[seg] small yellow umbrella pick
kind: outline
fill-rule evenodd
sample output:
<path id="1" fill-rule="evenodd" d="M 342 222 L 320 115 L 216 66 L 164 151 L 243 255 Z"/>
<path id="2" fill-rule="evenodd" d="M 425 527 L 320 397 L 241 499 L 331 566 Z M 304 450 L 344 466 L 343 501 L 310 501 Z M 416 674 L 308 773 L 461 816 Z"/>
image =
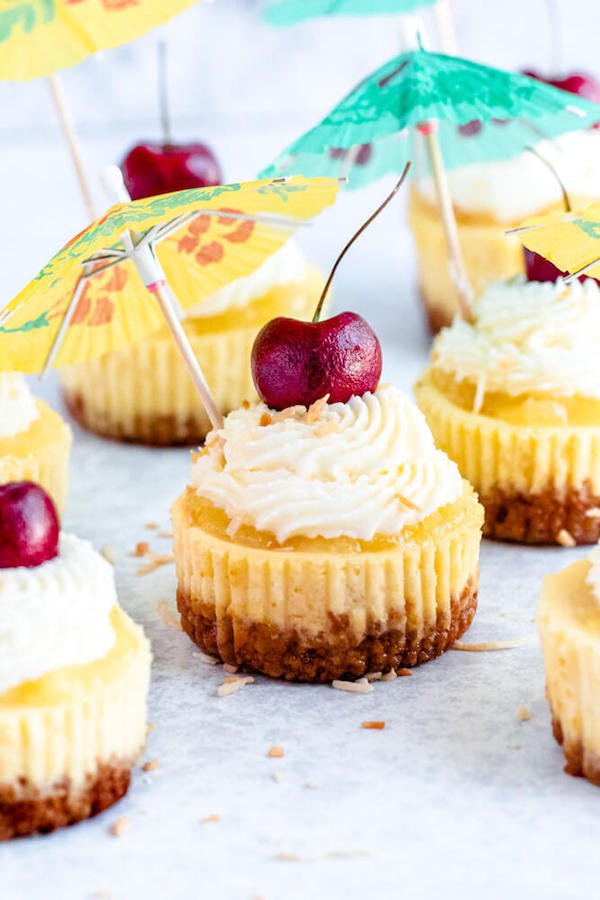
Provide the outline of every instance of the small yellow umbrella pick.
<path id="1" fill-rule="evenodd" d="M 553 263 L 560 272 L 571 273 L 566 280 L 571 281 L 583 276 L 600 278 L 600 204 L 595 204 L 579 211 L 569 211 L 528 219 L 519 227 L 506 232 L 518 235 L 522 243 L 528 248 Z"/>
<path id="2" fill-rule="evenodd" d="M 255 270 L 270 255 L 285 243 L 290 234 L 334 202 L 339 186 L 338 179 L 294 177 L 183 191 L 116 205 L 70 241 L 0 313 L 0 371 L 46 372 L 51 368 L 88 360 L 136 341 L 159 328 L 165 319 L 214 427 L 220 427 L 222 419 L 180 322 L 180 310 L 193 306 L 225 284 Z"/>

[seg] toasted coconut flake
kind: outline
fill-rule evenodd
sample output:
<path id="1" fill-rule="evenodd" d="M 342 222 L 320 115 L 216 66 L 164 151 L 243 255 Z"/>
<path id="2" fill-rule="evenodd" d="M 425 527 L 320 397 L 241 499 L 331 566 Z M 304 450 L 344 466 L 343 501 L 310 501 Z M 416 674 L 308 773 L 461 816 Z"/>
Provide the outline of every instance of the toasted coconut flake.
<path id="1" fill-rule="evenodd" d="M 164 530 L 166 531 L 161 531 L 158 533 L 158 537 L 166 539 L 172 539 L 174 536 L 174 532 L 171 530 Z"/>
<path id="2" fill-rule="evenodd" d="M 234 674 L 238 671 L 238 667 L 228 663 L 227 663 L 223 665 L 223 667 L 224 671 L 230 674 Z"/>
<path id="3" fill-rule="evenodd" d="M 365 678 L 354 682 L 338 680 L 334 680 L 332 683 L 332 687 L 337 690 L 348 692 L 361 693 L 366 693 L 374 690 L 373 686 Z"/>
<path id="4" fill-rule="evenodd" d="M 331 420 L 321 424 L 316 427 L 313 431 L 314 436 L 318 438 L 322 438 L 330 434 L 335 433 L 339 431 L 339 424 L 336 420 Z"/>
<path id="5" fill-rule="evenodd" d="M 141 542 L 138 542 L 135 549 L 131 555 L 135 557 L 144 557 L 148 553 L 149 549 L 149 543 L 145 541 Z"/>
<path id="6" fill-rule="evenodd" d="M 146 556 L 150 561 L 147 565 L 137 570 L 137 575 L 144 575 L 152 573 L 162 566 L 174 562 L 174 558 L 173 554 L 163 554 L 151 552 L 147 552 Z"/>
<path id="7" fill-rule="evenodd" d="M 455 642 L 451 649 L 454 650 L 472 652 L 480 652 L 506 650 L 518 648 L 533 643 L 536 638 L 535 634 L 512 640 L 496 641 L 476 643 L 467 643 L 459 641 Z"/>
<path id="8" fill-rule="evenodd" d="M 106 544 L 101 548 L 100 552 L 106 561 L 113 565 L 114 565 L 115 560 L 113 548 L 110 544 Z"/>
<path id="9" fill-rule="evenodd" d="M 176 630 L 182 630 L 181 623 L 179 617 L 171 608 L 169 601 L 166 599 L 160 599 L 157 603 L 158 610 L 165 625 Z"/>
<path id="10" fill-rule="evenodd" d="M 385 727 L 385 721 L 364 721 L 360 724 L 362 729 L 371 730 L 383 730 Z"/>
<path id="11" fill-rule="evenodd" d="M 222 697 L 228 696 L 240 690 L 249 684 L 253 684 L 254 680 L 250 675 L 246 677 L 234 678 L 235 677 L 225 678 L 223 683 L 217 688 L 217 696 Z"/>
<path id="12" fill-rule="evenodd" d="M 308 409 L 304 418 L 306 424 L 313 424 L 319 419 L 326 406 L 330 396 L 328 392 L 322 397 L 314 402 Z"/>
<path id="13" fill-rule="evenodd" d="M 411 510 L 417 512 L 422 512 L 421 508 L 415 504 L 410 500 L 404 496 L 400 494 L 396 494 L 395 498 L 401 505 L 406 507 Z"/>
<path id="14" fill-rule="evenodd" d="M 586 516 L 596 518 L 600 517 L 600 507 L 593 507 L 588 509 L 585 513 Z"/>
<path id="15" fill-rule="evenodd" d="M 413 676 L 413 672 L 411 669 L 407 668 L 399 668 L 396 673 L 397 677 L 409 677 Z"/>
<path id="16" fill-rule="evenodd" d="M 565 529 L 561 529 L 558 533 L 556 539 L 557 543 L 565 547 L 572 547 L 576 546 L 576 541 L 569 531 Z"/>
<path id="17" fill-rule="evenodd" d="M 224 678 L 224 683 L 226 684 L 235 682 L 242 681 L 245 685 L 254 683 L 254 677 L 250 676 L 231 676 Z"/>
<path id="18" fill-rule="evenodd" d="M 485 397 L 486 379 L 486 375 L 482 374 L 478 379 L 473 404 L 473 413 L 478 414 L 482 407 Z"/>
<path id="19" fill-rule="evenodd" d="M 209 655 L 200 651 L 193 651 L 192 656 L 198 659 L 202 662 L 211 666 L 218 665 L 221 661 L 217 658 Z"/>
<path id="20" fill-rule="evenodd" d="M 395 670 L 392 670 L 388 672 L 383 674 L 381 678 L 381 681 L 385 682 L 389 682 L 395 680 L 398 676 Z"/>
<path id="21" fill-rule="evenodd" d="M 284 421 L 300 416 L 304 417 L 306 415 L 307 411 L 306 407 L 302 405 L 296 405 L 287 407 L 273 415 L 272 418 L 273 423 Z"/>
<path id="22" fill-rule="evenodd" d="M 145 762 L 142 767 L 143 772 L 147 772 L 154 771 L 160 768 L 160 765 L 157 759 L 153 759 Z"/>
<path id="23" fill-rule="evenodd" d="M 246 399 L 245 398 L 242 402 L 242 408 L 246 410 L 250 409 L 250 402 Z"/>
<path id="24" fill-rule="evenodd" d="M 272 777 L 274 781 L 279 783 L 283 780 L 283 776 L 281 772 L 277 770 L 272 773 Z"/>
<path id="25" fill-rule="evenodd" d="M 531 719 L 532 715 L 528 709 L 521 705 L 517 710 L 518 716 L 521 721 L 527 721 Z"/>
<path id="26" fill-rule="evenodd" d="M 218 822 L 220 820 L 220 816 L 217 814 L 211 814 L 202 819 L 202 824 L 214 823 Z"/>
<path id="27" fill-rule="evenodd" d="M 259 427 L 266 427 L 272 423 L 272 418 L 270 414 L 265 412 L 261 416 L 259 422 Z"/>
<path id="28" fill-rule="evenodd" d="M 110 827 L 110 833 L 115 837 L 121 837 L 124 833 L 128 826 L 129 822 L 128 818 L 126 816 L 122 816 Z"/>
<path id="29" fill-rule="evenodd" d="M 379 671 L 377 672 L 373 672 L 367 673 L 365 677 L 369 683 L 376 681 L 378 681 L 382 679 L 382 673 L 383 672 Z"/>
<path id="30" fill-rule="evenodd" d="M 152 530 L 156 530 L 160 527 L 158 523 L 154 522 L 149 522 L 145 524 L 146 529 Z"/>
<path id="31" fill-rule="evenodd" d="M 291 853 L 278 853 L 275 858 L 280 861 L 297 862 L 301 862 L 302 858 L 299 855 Z"/>
<path id="32" fill-rule="evenodd" d="M 279 746 L 272 746 L 266 754 L 268 758 L 281 758 L 285 756 L 283 747 Z"/>

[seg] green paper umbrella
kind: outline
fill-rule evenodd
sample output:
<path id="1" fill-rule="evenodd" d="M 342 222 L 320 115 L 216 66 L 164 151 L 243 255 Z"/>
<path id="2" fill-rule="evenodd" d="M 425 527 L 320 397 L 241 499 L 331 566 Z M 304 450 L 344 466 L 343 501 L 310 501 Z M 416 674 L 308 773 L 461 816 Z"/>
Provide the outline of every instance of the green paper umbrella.
<path id="1" fill-rule="evenodd" d="M 429 7 L 435 4 L 436 0 L 276 0 L 267 6 L 264 16 L 265 20 L 274 25 L 291 25 L 311 18 L 336 15 L 357 15 L 411 13 L 420 8 Z"/>
<path id="2" fill-rule="evenodd" d="M 346 174 L 352 187 L 367 183 L 385 172 L 402 169 L 411 153 L 410 133 L 415 127 L 424 135 L 428 159 L 435 183 L 456 283 L 466 307 L 470 293 L 466 280 L 440 147 L 452 167 L 475 161 L 509 158 L 543 137 L 554 137 L 565 132 L 588 127 L 600 119 L 600 106 L 529 77 L 492 68 L 464 59 L 429 52 L 421 48 L 397 56 L 359 83 L 322 121 L 292 144 L 261 176 L 266 177 L 293 172 L 307 175 Z"/>

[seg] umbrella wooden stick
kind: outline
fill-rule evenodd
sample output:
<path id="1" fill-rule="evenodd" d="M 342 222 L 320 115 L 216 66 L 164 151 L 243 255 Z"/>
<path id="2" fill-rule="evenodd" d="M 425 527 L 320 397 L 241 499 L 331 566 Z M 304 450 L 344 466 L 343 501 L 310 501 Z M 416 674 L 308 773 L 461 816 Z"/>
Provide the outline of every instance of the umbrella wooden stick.
<path id="1" fill-rule="evenodd" d="M 423 134 L 433 178 L 449 256 L 450 272 L 457 291 L 460 313 L 462 317 L 468 321 L 471 317 L 471 307 L 473 299 L 473 292 L 468 278 L 460 244 L 457 225 L 446 172 L 443 161 L 438 135 L 438 123 L 434 121 L 428 121 L 418 126 L 419 133 Z"/>
<path id="2" fill-rule="evenodd" d="M 79 141 L 57 74 L 50 74 L 48 80 L 51 92 L 58 114 L 63 133 L 68 146 L 83 199 L 90 221 L 96 218 L 90 189 L 85 174 Z"/>
<path id="3" fill-rule="evenodd" d="M 446 55 L 454 56 L 458 56 L 458 50 L 454 25 L 453 17 L 450 6 L 450 0 L 437 0 L 434 9 L 434 13 L 442 50 Z"/>
<path id="4" fill-rule="evenodd" d="M 149 292 L 153 294 L 160 308 L 170 332 L 181 354 L 189 374 L 200 397 L 213 427 L 219 430 L 223 425 L 223 416 L 213 397 L 171 300 L 172 292 L 152 247 L 150 232 L 141 239 L 136 241 L 136 235 L 127 230 L 120 236 L 128 256 L 133 262 L 139 275 Z"/>

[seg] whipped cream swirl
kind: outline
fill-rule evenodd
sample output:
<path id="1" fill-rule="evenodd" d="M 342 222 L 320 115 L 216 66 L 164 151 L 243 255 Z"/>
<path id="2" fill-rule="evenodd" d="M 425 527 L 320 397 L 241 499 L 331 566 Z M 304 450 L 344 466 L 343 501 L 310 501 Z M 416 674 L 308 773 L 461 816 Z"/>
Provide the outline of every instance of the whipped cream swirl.
<path id="1" fill-rule="evenodd" d="M 299 283 L 305 279 L 308 268 L 307 260 L 296 243 L 290 240 L 266 259 L 260 267 L 251 273 L 223 286 L 208 298 L 187 310 L 187 316 L 195 318 L 217 315 L 230 309 L 244 307 L 252 301 L 262 297 L 278 285 L 285 285 Z"/>
<path id="2" fill-rule="evenodd" d="M 539 212 L 557 203 L 562 205 L 562 193 L 557 180 L 544 164 L 531 153 L 525 152 L 509 160 L 470 164 L 449 172 L 448 177 L 452 199 L 456 208 L 467 214 L 491 216 L 502 223 L 514 223 Z M 550 141 L 541 141 L 536 148 L 556 169 L 573 202 L 600 198 L 600 133 L 594 130 L 570 132 Z M 429 202 L 436 203 L 432 178 L 422 178 L 417 183 L 417 189 Z"/>
<path id="3" fill-rule="evenodd" d="M 274 534 L 280 543 L 293 536 L 333 538 L 343 536 L 370 541 L 376 534 L 397 534 L 405 527 L 423 519 L 437 509 L 457 499 L 463 488 L 458 469 L 435 445 L 424 417 L 407 396 L 392 386 L 382 386 L 375 392 L 353 397 L 346 403 L 324 404 L 320 401 L 309 410 L 297 406 L 276 414 L 263 404 L 229 413 L 221 430 L 209 434 L 204 452 L 195 461 L 190 482 L 199 494 L 227 513 L 231 521 L 229 531 L 232 536 L 242 524 Z"/>
<path id="4" fill-rule="evenodd" d="M 561 279 L 556 282 L 528 282 L 520 276 L 511 280 L 498 282 L 489 288 L 475 303 L 473 324 L 457 319 L 435 339 L 431 361 L 434 368 L 453 374 L 456 380 L 482 384 L 486 392 L 501 392 L 513 395 L 536 392 L 546 392 L 562 396 L 578 395 L 600 400 L 600 289 L 594 280 L 588 279 L 568 285 Z"/>
<path id="5" fill-rule="evenodd" d="M 32 422 L 40 415 L 35 398 L 32 394 L 23 375 L 19 373 L 8 372 L 10 373 L 0 373 L 0 439 L 13 437 L 28 430 Z"/>
<path id="6" fill-rule="evenodd" d="M 21 683 L 37 679 L 47 673 L 64 666 L 85 664 L 105 656 L 115 643 L 115 633 L 110 621 L 110 613 L 117 600 L 112 566 L 86 541 L 69 534 L 61 533 L 58 556 L 36 567 L 0 569 L 0 694 Z"/>

